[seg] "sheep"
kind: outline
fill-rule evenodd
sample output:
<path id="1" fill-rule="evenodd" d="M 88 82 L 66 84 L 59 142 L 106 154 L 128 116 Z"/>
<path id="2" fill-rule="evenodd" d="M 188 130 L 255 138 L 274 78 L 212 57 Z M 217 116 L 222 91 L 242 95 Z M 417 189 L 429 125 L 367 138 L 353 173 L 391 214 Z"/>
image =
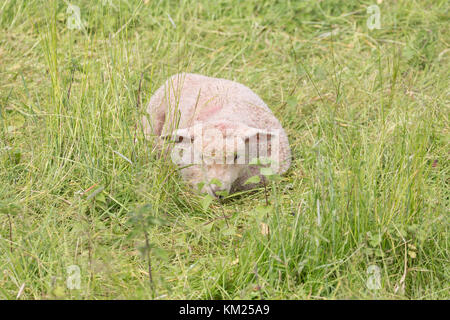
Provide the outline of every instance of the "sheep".
<path id="1" fill-rule="evenodd" d="M 148 114 L 142 117 L 142 127 L 146 139 L 157 137 L 160 151 L 165 146 L 170 145 L 171 158 L 180 168 L 181 175 L 193 188 L 217 198 L 221 198 L 225 194 L 256 187 L 259 183 L 256 178 L 254 183 L 246 183 L 250 177 L 260 175 L 259 184 L 267 177 L 260 173 L 261 166 L 270 166 L 274 174 L 282 174 L 287 171 L 291 163 L 291 153 L 287 136 L 279 121 L 259 96 L 246 86 L 230 80 L 189 73 L 181 73 L 171 76 L 151 97 L 146 110 Z"/>

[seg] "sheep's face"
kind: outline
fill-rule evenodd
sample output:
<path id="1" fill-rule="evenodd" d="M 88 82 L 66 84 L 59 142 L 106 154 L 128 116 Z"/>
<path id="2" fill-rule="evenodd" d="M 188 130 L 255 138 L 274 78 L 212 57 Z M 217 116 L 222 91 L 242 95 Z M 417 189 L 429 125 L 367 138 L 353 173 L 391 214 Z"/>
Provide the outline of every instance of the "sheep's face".
<path id="1" fill-rule="evenodd" d="M 273 134 L 260 129 L 253 128 L 243 124 L 220 121 L 212 123 L 199 123 L 189 128 L 179 129 L 168 135 L 162 136 L 162 138 L 168 138 L 175 143 L 171 153 L 172 160 L 180 167 L 183 178 L 194 188 L 203 193 L 208 192 L 211 196 L 218 197 L 230 192 L 234 182 L 248 170 L 249 162 L 258 157 L 270 157 L 270 143 L 266 140 L 270 140 Z"/>

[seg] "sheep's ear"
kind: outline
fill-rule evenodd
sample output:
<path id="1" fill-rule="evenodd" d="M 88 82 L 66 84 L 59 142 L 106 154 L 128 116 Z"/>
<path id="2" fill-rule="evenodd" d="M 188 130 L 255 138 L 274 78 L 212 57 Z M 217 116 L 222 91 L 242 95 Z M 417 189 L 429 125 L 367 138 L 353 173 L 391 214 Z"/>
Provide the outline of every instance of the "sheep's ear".
<path id="1" fill-rule="evenodd" d="M 167 141 L 178 143 L 180 143 L 184 141 L 188 141 L 192 140 L 191 136 L 189 134 L 187 129 L 179 129 L 167 134 L 162 134 L 160 137 L 160 139 Z"/>

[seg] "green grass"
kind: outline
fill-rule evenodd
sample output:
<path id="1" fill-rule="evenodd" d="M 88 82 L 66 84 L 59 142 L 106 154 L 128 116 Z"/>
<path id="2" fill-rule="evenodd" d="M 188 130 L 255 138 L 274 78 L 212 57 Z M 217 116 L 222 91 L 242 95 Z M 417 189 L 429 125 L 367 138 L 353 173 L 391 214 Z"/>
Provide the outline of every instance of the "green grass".
<path id="1" fill-rule="evenodd" d="M 86 25 L 83 30 L 68 30 L 66 1 L 2 0 L 0 6 L 0 299 L 23 299 L 79 298 L 84 299 L 348 299 L 446 299 L 450 298 L 449 237 L 449 11 L 448 1 L 383 1 L 380 5 L 381 29 L 368 30 L 366 8 L 377 1 L 237 1 L 162 1 L 112 0 L 114 8 L 100 1 L 74 0 Z M 214 202 L 204 210 L 202 198 L 191 193 L 169 163 L 157 158 L 136 124 L 153 91 L 170 75 L 184 71 L 231 79 L 249 86 L 266 101 L 288 132 L 294 160 L 289 172 L 268 188 L 269 209 L 265 214 L 265 190 L 240 195 L 220 203 Z M 128 222 L 133 211 L 163 219 L 167 224 L 148 227 L 154 289 L 149 285 L 147 260 L 139 253 L 146 234 Z M 66 281 L 71 264 L 81 269 L 81 289 L 68 290 Z M 371 266 L 378 266 L 381 288 L 368 289 Z M 269 226 L 270 234 L 265 234 L 262 223 Z"/>

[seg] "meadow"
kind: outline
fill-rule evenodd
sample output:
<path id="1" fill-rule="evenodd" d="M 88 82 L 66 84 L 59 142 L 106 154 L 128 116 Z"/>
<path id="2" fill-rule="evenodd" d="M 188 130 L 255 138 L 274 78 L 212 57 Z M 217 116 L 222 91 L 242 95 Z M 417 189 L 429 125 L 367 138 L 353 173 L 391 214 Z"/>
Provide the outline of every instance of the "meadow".
<path id="1" fill-rule="evenodd" d="M 449 54 L 449 2 L 444 0 L 282 1 L 237 0 L 199 1 L 130 0 L 0 0 L 0 299 L 448 299 L 450 295 L 449 242 Z M 178 175 L 176 166 L 156 155 L 152 142 L 145 140 L 138 122 L 152 93 L 170 76 L 177 72 L 189 72 L 230 79 L 245 84 L 262 97 L 286 129 L 293 154 L 292 166 L 283 177 L 273 177 L 268 187 L 232 195 L 220 202 L 191 192 Z"/>

